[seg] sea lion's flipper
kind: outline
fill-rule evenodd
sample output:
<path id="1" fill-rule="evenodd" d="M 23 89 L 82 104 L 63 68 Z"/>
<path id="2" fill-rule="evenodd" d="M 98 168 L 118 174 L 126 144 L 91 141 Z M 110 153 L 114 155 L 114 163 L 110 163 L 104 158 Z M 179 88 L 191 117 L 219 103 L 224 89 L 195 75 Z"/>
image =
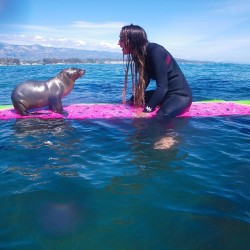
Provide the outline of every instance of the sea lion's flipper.
<path id="1" fill-rule="evenodd" d="M 17 113 L 23 116 L 28 116 L 29 114 L 26 108 L 22 102 L 21 101 L 17 102 L 19 101 L 13 101 L 13 105 Z"/>
<path id="2" fill-rule="evenodd" d="M 61 97 L 57 96 L 52 96 L 54 97 L 50 97 L 49 104 L 49 109 L 53 111 L 54 112 L 59 113 L 61 114 L 63 110 L 62 102 L 61 101 Z"/>

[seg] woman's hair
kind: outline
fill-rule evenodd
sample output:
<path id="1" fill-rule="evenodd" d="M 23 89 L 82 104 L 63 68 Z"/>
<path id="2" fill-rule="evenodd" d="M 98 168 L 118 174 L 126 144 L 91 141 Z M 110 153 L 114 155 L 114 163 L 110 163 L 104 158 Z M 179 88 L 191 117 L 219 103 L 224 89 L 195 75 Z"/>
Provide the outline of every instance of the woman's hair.
<path id="1" fill-rule="evenodd" d="M 126 100 L 126 95 L 128 76 L 129 69 L 130 69 L 132 78 L 132 83 L 133 101 L 135 106 L 138 107 L 145 105 L 145 99 L 144 94 L 146 85 L 147 77 L 144 73 L 145 62 L 146 54 L 146 46 L 148 42 L 146 33 L 144 29 L 139 26 L 131 24 L 127 26 L 122 27 L 120 35 L 124 41 L 125 45 L 129 50 L 129 54 L 127 55 L 125 75 L 124 84 L 123 95 L 123 102 L 127 101 Z"/>

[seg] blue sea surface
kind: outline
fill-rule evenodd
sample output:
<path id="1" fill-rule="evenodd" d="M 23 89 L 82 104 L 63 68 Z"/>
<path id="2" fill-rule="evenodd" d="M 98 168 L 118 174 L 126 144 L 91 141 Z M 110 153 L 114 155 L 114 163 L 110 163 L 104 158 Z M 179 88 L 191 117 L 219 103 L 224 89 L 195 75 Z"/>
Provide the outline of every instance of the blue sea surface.
<path id="1" fill-rule="evenodd" d="M 115 250 L 156 250 L 204 250 L 208 249 L 249 250 L 250 241 L 250 116 L 225 116 L 223 117 L 210 117 L 176 118 L 167 124 L 160 124 L 152 119 L 123 119 L 69 120 L 57 119 L 45 120 L 32 118 L 28 119 L 0 121 L 0 249 L 35 250 L 74 250 L 90 249 Z M 6 66 L 0 67 L 0 104 L 11 104 L 10 94 L 15 85 L 26 80 L 45 80 L 54 76 L 65 67 L 74 66 L 86 69 L 86 74 L 76 81 L 75 87 L 69 95 L 63 99 L 63 105 L 78 103 L 120 103 L 123 84 L 124 64 L 82 64 L 80 65 L 52 65 Z M 201 63 L 179 63 L 192 89 L 194 101 L 219 99 L 228 100 L 249 100 L 250 86 L 250 64 Z M 168 150 L 154 150 L 154 143 L 166 135 L 174 136 L 178 143 Z"/>

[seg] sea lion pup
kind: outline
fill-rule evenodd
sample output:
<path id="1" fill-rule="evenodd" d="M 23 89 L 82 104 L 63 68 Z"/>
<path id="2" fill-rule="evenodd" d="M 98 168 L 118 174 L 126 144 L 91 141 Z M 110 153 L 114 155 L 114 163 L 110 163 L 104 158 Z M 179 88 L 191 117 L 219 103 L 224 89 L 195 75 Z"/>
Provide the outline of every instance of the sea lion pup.
<path id="1" fill-rule="evenodd" d="M 76 80 L 85 74 L 85 70 L 77 68 L 66 68 L 60 72 L 57 76 L 45 81 L 32 81 L 34 80 L 24 82 L 16 86 L 12 92 L 11 97 L 12 102 L 14 107 L 18 114 L 23 115 L 21 116 L 29 115 L 28 110 L 30 109 L 39 108 L 47 106 L 54 112 L 61 114 L 63 110 L 62 103 L 61 99 L 70 93 L 74 86 Z"/>

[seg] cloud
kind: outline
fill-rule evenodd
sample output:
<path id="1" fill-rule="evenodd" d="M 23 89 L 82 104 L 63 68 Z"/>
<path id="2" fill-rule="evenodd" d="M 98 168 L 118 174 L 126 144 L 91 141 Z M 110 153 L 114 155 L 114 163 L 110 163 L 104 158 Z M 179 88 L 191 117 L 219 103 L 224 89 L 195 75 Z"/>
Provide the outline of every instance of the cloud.
<path id="1" fill-rule="evenodd" d="M 49 26 L 23 25 L 13 25 L 15 24 L 8 25 L 8 30 L 4 33 L 0 34 L 0 41 L 8 43 L 24 45 L 30 45 L 36 43 L 44 46 L 73 48 L 84 49 L 99 50 L 120 51 L 118 44 L 117 46 L 119 32 L 121 28 L 124 24 L 120 22 L 111 22 L 97 23 L 82 21 L 79 21 L 61 26 Z"/>
<path id="2" fill-rule="evenodd" d="M 17 34 L 12 34 L 8 35 L 4 34 L 6 35 L 0 35 L 0 41 L 3 42 L 12 44 L 23 45 L 28 45 L 39 44 L 43 46 L 56 47 L 60 47 L 80 49 L 93 50 L 102 50 L 120 52 L 120 48 L 116 42 L 110 41 L 89 38 L 87 39 L 75 38 L 77 39 L 71 38 L 66 38 L 51 36 L 53 37 L 37 35 Z"/>

